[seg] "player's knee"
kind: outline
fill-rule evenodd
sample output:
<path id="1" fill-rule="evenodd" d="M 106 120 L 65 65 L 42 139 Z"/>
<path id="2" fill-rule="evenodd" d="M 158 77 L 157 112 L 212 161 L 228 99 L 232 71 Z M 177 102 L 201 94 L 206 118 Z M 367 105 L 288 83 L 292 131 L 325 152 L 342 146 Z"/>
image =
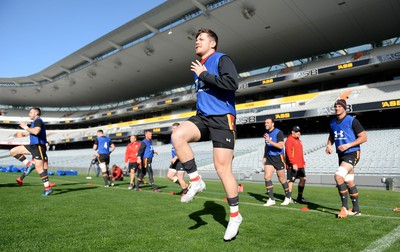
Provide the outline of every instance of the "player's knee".
<path id="1" fill-rule="evenodd" d="M 172 181 L 173 181 L 174 177 L 173 175 L 169 174 L 167 174 L 167 178 Z"/>
<path id="2" fill-rule="evenodd" d="M 12 148 L 9 152 L 11 156 L 16 156 L 18 154 L 16 150 L 14 149 L 16 148 Z"/>
<path id="3" fill-rule="evenodd" d="M 335 174 L 335 178 L 338 179 L 340 177 L 344 179 L 345 179 L 348 173 L 347 169 L 344 167 L 340 166 L 336 171 Z"/>
<path id="4" fill-rule="evenodd" d="M 183 141 L 184 137 L 183 133 L 179 130 L 178 129 L 174 131 L 171 136 L 172 141 L 174 144 L 179 143 L 182 141 Z"/>
<path id="5" fill-rule="evenodd" d="M 345 178 L 344 179 L 344 180 L 346 183 L 350 183 L 354 181 L 354 174 L 347 174 Z"/>

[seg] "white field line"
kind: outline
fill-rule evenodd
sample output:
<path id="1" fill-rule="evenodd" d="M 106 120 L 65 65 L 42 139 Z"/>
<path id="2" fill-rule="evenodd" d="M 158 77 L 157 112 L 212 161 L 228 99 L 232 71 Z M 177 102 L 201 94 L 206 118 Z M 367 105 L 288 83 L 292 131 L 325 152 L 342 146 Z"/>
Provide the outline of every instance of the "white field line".
<path id="1" fill-rule="evenodd" d="M 270 208 L 276 208 L 294 211 L 302 211 L 301 209 L 288 207 L 284 206 L 280 206 L 278 202 L 277 205 L 273 206 L 265 207 L 262 203 L 240 202 L 240 205 L 249 205 L 263 207 L 267 209 Z M 351 216 L 348 218 L 364 218 L 364 217 L 380 219 L 389 219 L 400 220 L 400 217 L 386 216 L 363 214 L 360 216 Z M 327 209 L 319 210 L 310 209 L 308 212 L 318 213 L 327 214 L 325 213 L 334 214 L 338 214 L 339 210 L 336 212 Z M 219 198 L 205 197 L 201 196 L 201 193 L 195 196 L 199 199 L 212 200 L 217 201 L 224 202 L 223 198 Z M 54 182 L 60 181 L 61 182 L 75 183 L 78 181 L 69 181 L 64 179 L 65 177 L 62 179 L 57 179 L 57 177 L 51 177 L 51 181 Z M 123 190 L 127 190 L 127 188 L 119 186 L 115 186 L 115 187 L 110 188 L 110 190 L 114 189 Z M 103 184 L 97 184 L 100 183 L 96 181 L 92 186 L 103 187 Z M 147 191 L 148 190 L 143 190 L 145 191 L 141 191 L 141 193 L 155 193 L 151 190 Z M 161 192 L 156 194 L 167 195 L 171 195 L 167 192 Z M 94 182 L 90 179 L 87 179 L 87 183 Z"/>
<path id="2" fill-rule="evenodd" d="M 399 226 L 381 238 L 377 240 L 372 243 L 365 249 L 361 252 L 378 252 L 386 250 L 388 248 L 398 240 L 400 239 L 400 224 Z"/>

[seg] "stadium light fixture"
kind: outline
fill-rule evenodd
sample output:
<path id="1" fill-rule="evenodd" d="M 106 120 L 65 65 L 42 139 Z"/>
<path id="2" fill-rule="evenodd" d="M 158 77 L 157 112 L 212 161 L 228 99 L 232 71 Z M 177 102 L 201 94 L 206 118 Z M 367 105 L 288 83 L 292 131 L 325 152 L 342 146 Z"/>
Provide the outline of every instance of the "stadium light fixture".
<path id="1" fill-rule="evenodd" d="M 121 60 L 117 58 L 114 62 L 114 67 L 115 69 L 119 69 L 120 66 L 122 66 L 122 64 Z"/>
<path id="2" fill-rule="evenodd" d="M 92 68 L 90 69 L 89 69 L 87 73 L 88 77 L 92 79 L 93 78 L 97 75 L 96 71 Z"/>
<path id="3" fill-rule="evenodd" d="M 187 37 L 187 39 L 192 41 L 193 40 L 194 40 L 196 35 L 195 32 L 191 31 L 193 32 L 188 32 Z"/>
<path id="4" fill-rule="evenodd" d="M 145 47 L 144 50 L 145 54 L 148 56 L 152 56 L 154 53 L 154 49 L 153 49 L 149 47 Z"/>
<path id="5" fill-rule="evenodd" d="M 250 8 L 245 8 L 242 10 L 242 14 L 245 19 L 251 19 L 255 14 L 255 10 Z"/>
<path id="6" fill-rule="evenodd" d="M 69 81 L 69 86 L 71 86 L 71 87 L 75 85 L 76 83 L 76 82 L 72 77 Z"/>

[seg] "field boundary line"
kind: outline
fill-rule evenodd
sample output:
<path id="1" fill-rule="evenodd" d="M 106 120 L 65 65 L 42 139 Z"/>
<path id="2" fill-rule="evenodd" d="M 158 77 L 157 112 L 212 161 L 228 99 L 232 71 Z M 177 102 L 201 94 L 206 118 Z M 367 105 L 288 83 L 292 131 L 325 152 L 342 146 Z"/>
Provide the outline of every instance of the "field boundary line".
<path id="1" fill-rule="evenodd" d="M 284 206 L 272 206 L 266 207 L 262 205 L 264 204 L 259 203 L 243 202 L 239 202 L 240 205 L 250 205 L 254 206 L 263 207 L 267 209 L 270 208 L 276 208 L 294 211 L 302 211 L 301 209 L 288 207 Z M 400 220 L 400 217 L 386 216 L 363 214 L 360 216 L 353 216 L 350 218 L 362 218 L 366 217 L 380 219 L 387 219 Z M 340 211 L 335 212 L 328 210 L 322 211 L 324 210 L 317 210 L 311 209 L 306 212 L 310 212 L 324 214 L 336 214 Z M 214 198 L 196 195 L 196 198 L 201 199 L 208 200 L 212 200 L 222 202 L 224 202 L 224 199 L 218 198 Z M 100 184 L 95 182 L 94 181 L 93 183 L 91 179 L 86 180 L 87 184 L 92 183 L 94 184 L 90 186 L 102 187 L 104 186 Z M 80 184 L 76 182 L 78 181 L 74 181 L 62 179 L 53 179 L 56 180 L 71 183 L 75 183 Z M 126 190 L 128 189 L 118 186 L 114 187 L 112 187 L 115 191 L 115 189 L 120 190 Z M 161 192 L 156 194 L 169 196 L 171 195 L 167 192 Z M 154 193 L 152 190 L 150 191 L 145 190 L 140 193 Z M 400 230 L 400 226 L 396 229 Z M 400 238 L 400 233 L 399 236 Z"/>
<path id="2" fill-rule="evenodd" d="M 398 240 L 400 239 L 400 225 L 393 230 L 392 231 L 381 238 L 377 240 L 372 243 L 365 249 L 361 252 L 374 252 L 383 251 L 390 247 L 393 244 Z"/>

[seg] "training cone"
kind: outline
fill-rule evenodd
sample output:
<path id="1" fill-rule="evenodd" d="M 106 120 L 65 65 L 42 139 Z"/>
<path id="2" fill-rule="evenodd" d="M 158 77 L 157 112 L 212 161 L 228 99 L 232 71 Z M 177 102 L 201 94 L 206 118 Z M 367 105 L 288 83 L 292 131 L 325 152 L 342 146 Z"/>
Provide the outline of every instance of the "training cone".
<path id="1" fill-rule="evenodd" d="M 307 207 L 303 207 L 301 208 L 300 209 L 300 210 L 305 211 L 309 211 L 309 208 Z"/>

